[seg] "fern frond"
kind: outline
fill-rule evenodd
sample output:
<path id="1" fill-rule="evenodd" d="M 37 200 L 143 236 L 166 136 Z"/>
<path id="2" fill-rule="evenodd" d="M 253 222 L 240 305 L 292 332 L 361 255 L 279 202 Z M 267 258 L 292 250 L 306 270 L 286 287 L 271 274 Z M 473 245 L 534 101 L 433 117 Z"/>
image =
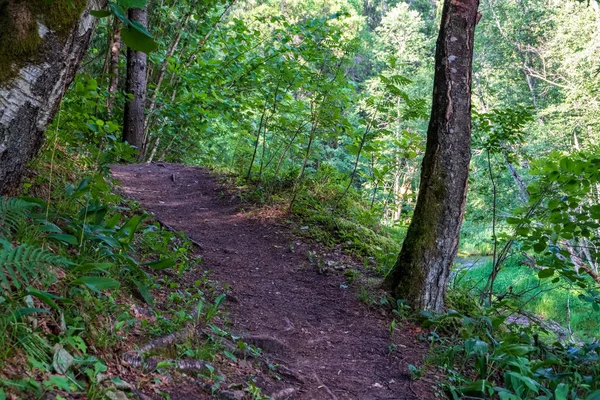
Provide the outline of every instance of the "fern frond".
<path id="1" fill-rule="evenodd" d="M 22 222 L 28 217 L 33 209 L 39 206 L 38 204 L 15 198 L 0 196 L 0 237 L 7 237 L 11 231 L 13 232 L 17 230 Z"/>
<path id="2" fill-rule="evenodd" d="M 0 293 L 4 291 L 11 292 L 12 287 L 19 289 L 24 286 L 28 286 L 38 281 L 54 276 L 49 266 L 63 266 L 69 264 L 68 260 L 40 247 L 23 244 L 14 247 L 9 241 L 0 239 Z"/>

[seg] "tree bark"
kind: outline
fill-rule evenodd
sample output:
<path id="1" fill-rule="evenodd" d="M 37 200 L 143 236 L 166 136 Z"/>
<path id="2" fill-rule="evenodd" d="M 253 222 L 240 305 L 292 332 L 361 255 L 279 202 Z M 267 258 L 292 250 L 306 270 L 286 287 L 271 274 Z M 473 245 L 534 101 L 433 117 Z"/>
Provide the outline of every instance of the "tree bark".
<path id="1" fill-rule="evenodd" d="M 28 34 L 35 35 L 36 45 L 33 56 L 23 63 L 11 62 L 10 68 L 14 68 L 14 77 L 0 81 L 0 194 L 12 193 L 17 187 L 28 163 L 35 155 L 43 142 L 44 132 L 54 116 L 65 92 L 72 80 L 85 53 L 97 19 L 89 14 L 90 9 L 101 9 L 106 5 L 106 0 L 90 0 L 81 3 L 82 9 L 58 27 L 43 24 L 40 16 L 27 9 L 26 3 L 18 3 L 17 15 L 7 15 L 13 21 L 30 21 L 38 26 Z M 16 35 L 11 40 L 21 40 L 18 30 L 10 34 Z M 60 3 L 52 2 L 47 7 L 58 7 Z M 4 53 L 4 49 L 0 48 L 0 53 Z M 53 11 L 49 8 L 48 15 Z M 0 12 L 6 11 L 0 7 Z"/>
<path id="2" fill-rule="evenodd" d="M 136 147 L 138 151 L 138 159 L 143 159 L 143 148 L 145 125 L 145 114 L 147 71 L 147 57 L 145 53 L 128 48 L 127 53 L 127 70 L 125 86 L 125 92 L 132 97 L 126 99 L 124 112 L 123 135 L 123 141 L 124 141 Z M 146 8 L 141 9 L 135 8 L 129 10 L 129 20 L 137 22 L 147 28 L 147 13 Z"/>
<path id="3" fill-rule="evenodd" d="M 385 281 L 391 288 L 396 297 L 406 299 L 413 308 L 437 311 L 442 310 L 450 270 L 458 248 L 459 234 L 465 207 L 469 164 L 471 156 L 471 81 L 474 31 L 478 18 L 478 0 L 445 0 L 436 51 L 432 109 L 427 135 L 426 149 L 422 165 L 420 188 L 414 214 L 397 261 Z"/>
<path id="4" fill-rule="evenodd" d="M 111 34 L 112 38 L 111 42 L 110 53 L 109 72 L 110 74 L 107 99 L 106 101 L 107 111 L 110 116 L 112 113 L 112 107 L 117 89 L 118 85 L 119 65 L 119 58 L 121 43 L 119 25 L 119 21 L 115 16 Z"/>

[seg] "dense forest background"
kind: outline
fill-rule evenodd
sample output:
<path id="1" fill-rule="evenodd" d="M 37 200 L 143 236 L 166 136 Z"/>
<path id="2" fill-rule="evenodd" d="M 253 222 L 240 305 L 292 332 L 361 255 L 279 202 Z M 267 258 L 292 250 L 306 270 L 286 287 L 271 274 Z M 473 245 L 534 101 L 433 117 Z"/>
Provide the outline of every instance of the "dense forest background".
<path id="1" fill-rule="evenodd" d="M 136 0 L 122 0 L 97 13 L 98 21 L 88 51 L 47 132 L 44 146 L 24 179 L 19 218 L 35 218 L 34 211 L 61 218 L 61 223 L 44 222 L 41 232 L 52 235 L 61 256 L 71 257 L 69 246 L 83 246 L 85 237 L 98 244 L 122 248 L 109 257 L 93 246 L 81 252 L 83 270 L 105 278 L 78 282 L 92 289 L 86 298 L 124 282 L 149 302 L 152 279 L 138 269 L 148 263 L 159 269 L 175 266 L 170 257 L 126 260 L 141 221 L 125 212 L 112 221 L 104 219 L 120 201 L 109 195 L 108 165 L 122 161 L 169 162 L 205 166 L 230 177 L 241 199 L 271 208 L 298 221 L 298 233 L 321 243 L 338 245 L 364 260 L 365 272 L 347 273 L 349 282 L 364 274 L 383 276 L 394 266 L 415 205 L 431 107 L 436 43 L 443 2 L 431 0 L 245 0 L 149 0 L 147 35 L 128 28 L 124 9 L 138 7 Z M 448 396 L 477 395 L 510 398 L 597 398 L 597 340 L 600 334 L 600 278 L 598 267 L 600 228 L 600 165 L 598 135 L 600 128 L 600 7 L 596 1 L 518 0 L 481 0 L 475 38 L 472 81 L 473 137 L 467 205 L 447 301 L 449 314 L 421 314 L 434 329 L 425 339 L 433 346 L 431 363 L 445 370 Z M 123 108 L 132 95 L 126 92 L 128 46 L 147 53 L 145 116 L 140 144 L 135 148 L 122 140 Z M 10 249 L 47 242 L 41 233 L 26 231 L 5 201 L 1 244 L 5 259 Z M 142 239 L 140 252 L 147 256 L 152 250 L 180 251 L 177 266 L 186 250 L 173 250 L 174 234 L 155 228 L 170 239 Z M 409 318 L 408 306 L 394 300 L 395 322 Z M 51 308 L 59 301 L 37 289 L 28 291 Z M 119 276 L 105 275 L 109 264 L 129 266 Z M 20 279 L 0 269 L 3 286 Z M 360 299 L 373 305 L 377 297 L 364 288 Z M 105 229 L 99 241 L 89 219 Z M 0 69 L 0 79 L 9 79 L 14 71 Z M 412 366 L 416 380 L 427 368 Z M 61 264 L 49 253 L 42 263 Z M 15 299 L 6 312 L 13 312 L 20 300 Z M 453 363 L 459 353 L 465 363 Z"/>

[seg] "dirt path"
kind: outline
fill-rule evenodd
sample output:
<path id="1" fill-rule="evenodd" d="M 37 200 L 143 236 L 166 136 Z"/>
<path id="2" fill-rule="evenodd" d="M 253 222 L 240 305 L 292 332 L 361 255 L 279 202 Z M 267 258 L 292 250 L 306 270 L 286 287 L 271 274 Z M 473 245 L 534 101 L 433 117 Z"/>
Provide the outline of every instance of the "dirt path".
<path id="1" fill-rule="evenodd" d="M 359 302 L 354 287 L 346 288 L 343 274 L 320 275 L 306 258 L 310 246 L 293 237 L 284 221 L 258 219 L 252 214 L 240 211 L 239 203 L 226 192 L 207 171 L 201 168 L 169 164 L 119 166 L 113 167 L 113 175 L 120 180 L 126 195 L 138 201 L 162 221 L 183 231 L 202 246 L 200 252 L 205 262 L 203 268 L 214 271 L 212 277 L 231 286 L 228 306 L 235 331 L 274 337 L 286 345 L 275 356 L 302 378 L 303 383 L 292 379 L 286 381 L 266 380 L 259 381 L 266 393 L 271 393 L 283 387 L 293 387 L 298 390 L 289 399 L 431 399 L 434 394 L 424 381 L 411 381 L 407 364 L 421 364 L 425 349 L 417 340 L 414 327 L 407 326 L 391 337 L 388 330 L 389 318 Z M 395 343 L 398 350 L 389 352 L 390 343 Z"/>

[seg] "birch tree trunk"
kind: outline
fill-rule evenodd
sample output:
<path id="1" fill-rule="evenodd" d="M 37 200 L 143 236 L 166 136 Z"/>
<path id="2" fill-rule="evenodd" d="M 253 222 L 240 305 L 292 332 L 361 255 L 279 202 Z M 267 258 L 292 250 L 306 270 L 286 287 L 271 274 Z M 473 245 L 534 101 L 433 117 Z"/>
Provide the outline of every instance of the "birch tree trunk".
<path id="1" fill-rule="evenodd" d="M 42 144 L 45 131 L 55 114 L 66 90 L 73 79 L 81 60 L 85 53 L 97 19 L 89 14 L 90 9 L 101 9 L 106 5 L 106 0 L 55 0 L 50 2 L 41 9 L 30 6 L 28 2 L 19 2 L 12 0 L 0 1 L 0 22 L 4 30 L 0 29 L 0 50 L 2 69 L 0 76 L 0 195 L 14 191 L 17 187 L 28 163 L 34 156 Z"/>
<path id="2" fill-rule="evenodd" d="M 477 11 L 479 0 L 445 0 L 436 51 L 432 110 L 428 129 L 426 149 L 422 165 L 420 188 L 414 214 L 395 266 L 385 279 L 396 297 L 406 299 L 413 308 L 438 311 L 442 310 L 450 270 L 458 248 L 459 234 L 465 207 L 469 164 L 471 156 L 471 81 L 474 31 L 478 18 Z"/>
<path id="3" fill-rule="evenodd" d="M 126 93 L 132 95 L 132 98 L 126 99 L 124 112 L 123 135 L 123 141 L 124 141 L 136 147 L 138 151 L 138 159 L 141 160 L 144 154 L 145 111 L 146 97 L 147 73 L 147 54 L 127 48 L 127 70 L 125 86 Z M 133 8 L 129 10 L 129 20 L 139 22 L 142 26 L 147 27 L 147 13 L 146 9 Z"/>

